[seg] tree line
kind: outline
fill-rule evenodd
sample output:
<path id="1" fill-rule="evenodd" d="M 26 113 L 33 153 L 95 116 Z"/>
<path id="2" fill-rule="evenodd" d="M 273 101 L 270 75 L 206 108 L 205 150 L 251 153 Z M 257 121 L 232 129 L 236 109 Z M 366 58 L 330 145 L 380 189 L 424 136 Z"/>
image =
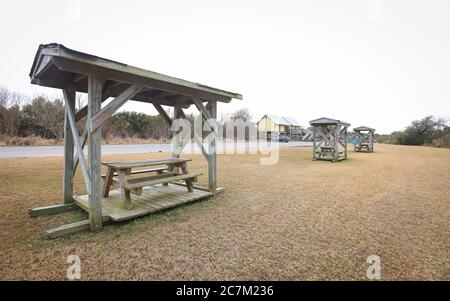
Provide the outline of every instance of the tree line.
<path id="1" fill-rule="evenodd" d="M 65 111 L 64 104 L 60 97 L 52 97 L 43 94 L 30 99 L 23 95 L 9 90 L 5 87 L 0 86 L 0 142 L 11 137 L 38 137 L 44 139 L 54 139 L 60 142 L 64 134 L 64 119 Z M 171 139 L 171 130 L 159 115 L 154 116 L 136 112 L 125 111 L 115 114 L 102 128 L 102 136 L 104 140 L 133 138 L 146 140 L 150 139 L 161 140 Z M 376 142 L 384 143 L 410 145 L 429 145 L 441 147 L 450 147 L 450 128 L 446 119 L 431 116 L 427 116 L 421 119 L 413 121 L 410 125 L 402 131 L 395 131 L 388 135 L 375 134 Z M 226 129 L 226 123 L 231 120 L 242 119 L 245 123 L 250 121 L 254 118 L 248 109 L 244 108 L 229 114 L 222 114 L 219 119 L 219 124 Z M 86 102 L 82 94 L 77 94 L 76 103 L 76 110 L 82 109 Z M 81 134 L 84 126 L 84 120 L 81 120 L 77 125 Z M 196 115 L 187 113 L 187 119 L 193 122 Z M 246 127 L 245 139 L 249 139 L 249 129 Z M 168 110 L 168 115 L 174 115 Z"/>
<path id="2" fill-rule="evenodd" d="M 2 138 L 9 137 L 20 137 L 37 136 L 44 139 L 51 139 L 62 140 L 64 133 L 65 106 L 60 97 L 53 97 L 43 94 L 30 99 L 20 94 L 11 91 L 4 87 L 0 87 L 0 135 Z M 116 114 L 102 127 L 102 139 L 118 138 L 161 139 L 166 139 L 170 137 L 170 130 L 164 121 L 160 116 L 154 116 L 141 113 L 124 111 Z M 85 105 L 86 101 L 81 95 L 77 95 L 76 107 L 76 111 L 80 110 Z M 77 124 L 78 129 L 82 132 L 85 120 L 80 120 Z"/>
<path id="3" fill-rule="evenodd" d="M 9 141 L 11 137 L 38 137 L 44 139 L 53 139 L 61 143 L 64 133 L 64 121 L 65 111 L 64 104 L 60 97 L 52 97 L 48 95 L 42 94 L 31 99 L 25 96 L 0 86 L 0 140 Z M 171 131 L 160 115 L 155 116 L 131 111 L 124 111 L 116 114 L 102 126 L 102 139 L 106 140 L 134 138 L 146 140 L 150 139 L 161 140 L 166 140 L 171 138 Z M 248 109 L 242 109 L 230 114 L 223 114 L 220 119 L 221 126 L 224 126 L 228 120 L 242 119 L 245 121 L 249 121 L 253 118 Z M 82 94 L 77 94 L 76 103 L 76 111 L 83 108 L 86 102 Z M 82 132 L 85 120 L 80 120 L 77 124 L 80 133 Z M 192 114 L 187 114 L 186 118 L 192 122 L 197 115 Z M 173 115 L 171 111 L 167 111 L 169 116 Z"/>
<path id="4" fill-rule="evenodd" d="M 448 120 L 432 116 L 427 116 L 419 120 L 412 121 L 411 124 L 402 131 L 395 131 L 388 135 L 383 135 L 375 134 L 376 142 L 405 145 L 425 145 L 441 147 L 450 147 L 450 127 L 448 124 Z"/>

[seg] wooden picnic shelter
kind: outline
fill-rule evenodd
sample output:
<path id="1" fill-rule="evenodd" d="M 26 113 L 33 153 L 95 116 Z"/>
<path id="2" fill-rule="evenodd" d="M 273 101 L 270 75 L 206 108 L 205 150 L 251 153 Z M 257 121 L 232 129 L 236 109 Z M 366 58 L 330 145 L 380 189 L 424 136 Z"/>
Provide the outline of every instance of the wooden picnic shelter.
<path id="1" fill-rule="evenodd" d="M 340 120 L 323 117 L 309 122 L 313 129 L 313 160 L 325 160 L 334 162 L 338 162 L 348 158 L 347 145 L 347 138 L 349 123 Z"/>
<path id="2" fill-rule="evenodd" d="M 354 146 L 354 151 L 357 152 L 373 152 L 374 150 L 374 135 L 375 129 L 365 126 L 359 126 L 361 127 L 354 128 L 353 131 L 354 131 L 356 136 L 357 142 Z"/>
<path id="3" fill-rule="evenodd" d="M 90 219 L 48 230 L 47 237 L 56 237 L 87 229 L 98 232 L 105 221 L 122 221 L 213 196 L 224 189 L 217 187 L 217 166 L 216 151 L 210 151 L 216 140 L 209 141 L 210 145 L 204 146 L 205 133 L 216 134 L 217 102 L 228 103 L 233 99 L 242 99 L 241 95 L 176 78 L 66 48 L 59 44 L 39 45 L 30 73 L 31 83 L 42 86 L 62 89 L 65 103 L 63 200 L 62 204 L 32 209 L 28 212 L 32 216 L 38 216 L 66 211 L 79 207 L 88 212 Z M 129 100 L 152 104 L 170 128 L 175 119 L 187 119 L 183 110 L 194 105 L 201 113 L 203 126 L 208 120 L 208 125 L 201 128 L 202 135 L 195 134 L 194 139 L 208 163 L 208 187 L 202 187 L 194 184 L 200 174 L 188 170 L 189 159 L 181 159 L 182 146 L 174 150 L 170 158 L 125 162 L 101 162 L 101 130 L 105 123 L 121 107 Z M 73 177 L 79 166 L 88 194 L 80 196 L 73 195 Z M 75 112 L 76 92 L 88 93 L 88 104 L 83 108 Z M 174 112 L 173 119 L 166 112 L 162 106 L 172 107 Z M 83 132 L 79 132 L 75 124 L 80 121 L 84 123 Z M 108 168 L 106 174 L 101 174 L 102 164 Z M 113 98 L 106 106 L 101 103 Z M 87 145 L 87 160 L 83 152 Z M 118 189 L 110 190 L 115 183 Z M 178 129 L 172 129 L 177 133 Z"/>

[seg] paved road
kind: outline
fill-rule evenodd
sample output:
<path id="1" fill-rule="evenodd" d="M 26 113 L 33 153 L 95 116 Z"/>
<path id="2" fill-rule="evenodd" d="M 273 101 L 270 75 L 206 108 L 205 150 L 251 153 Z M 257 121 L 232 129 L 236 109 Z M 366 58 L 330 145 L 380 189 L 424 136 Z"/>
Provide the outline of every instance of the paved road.
<path id="1" fill-rule="evenodd" d="M 63 146 L 18 146 L 16 147 L 0 147 L 0 158 L 11 158 L 34 157 L 54 157 L 63 156 Z M 102 145 L 102 154 L 112 154 L 135 153 L 171 152 L 171 144 L 142 144 L 140 145 Z M 278 145 L 281 147 L 305 147 L 313 145 L 309 142 L 290 142 L 288 143 L 282 143 Z M 185 150 L 189 150 L 193 149 L 197 152 L 200 150 L 195 146 L 187 145 Z M 245 143 L 237 143 L 237 149 L 245 149 Z M 253 149 L 258 148 L 256 143 L 250 143 L 248 147 Z M 225 148 L 231 149 L 232 144 L 227 144 Z M 218 148 L 220 153 L 221 148 Z"/>

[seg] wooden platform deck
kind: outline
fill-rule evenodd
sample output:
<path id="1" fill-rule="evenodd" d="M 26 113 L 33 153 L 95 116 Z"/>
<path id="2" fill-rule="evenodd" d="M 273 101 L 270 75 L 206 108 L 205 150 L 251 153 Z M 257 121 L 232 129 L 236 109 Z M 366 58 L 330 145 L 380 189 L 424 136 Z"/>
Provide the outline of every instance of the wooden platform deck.
<path id="1" fill-rule="evenodd" d="M 102 198 L 102 211 L 103 217 L 115 221 L 122 221 L 131 219 L 178 206 L 203 199 L 213 196 L 211 192 L 195 189 L 191 194 L 187 191 L 186 187 L 170 184 L 167 186 L 155 186 L 144 188 L 140 196 L 135 195 L 131 195 L 133 205 L 133 209 L 124 209 L 120 190 L 111 190 L 108 198 Z M 89 205 L 88 202 L 88 195 L 74 197 L 75 201 L 79 207 L 88 212 Z"/>

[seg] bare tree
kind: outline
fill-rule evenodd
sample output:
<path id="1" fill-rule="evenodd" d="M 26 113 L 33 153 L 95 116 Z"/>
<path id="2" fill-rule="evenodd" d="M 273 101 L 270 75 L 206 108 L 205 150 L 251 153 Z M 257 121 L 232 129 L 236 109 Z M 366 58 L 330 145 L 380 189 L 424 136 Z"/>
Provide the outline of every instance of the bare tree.
<path id="1" fill-rule="evenodd" d="M 63 138 L 64 120 L 64 114 L 65 114 L 63 102 L 59 99 L 52 101 L 49 100 L 46 95 L 42 95 L 33 99 L 31 103 L 24 107 L 24 111 L 33 124 L 41 128 L 46 129 L 43 135 L 45 139 L 47 134 L 47 133 L 56 138 Z"/>
<path id="2" fill-rule="evenodd" d="M 86 104 L 87 103 L 87 99 L 86 96 L 81 93 L 77 93 L 76 96 L 76 111 L 78 111 L 82 109 Z"/>
<path id="3" fill-rule="evenodd" d="M 0 87 L 0 132 L 9 136 L 17 136 L 18 132 L 19 123 L 21 115 L 21 106 L 25 97 L 15 92 L 10 92 L 6 87 Z"/>
<path id="4" fill-rule="evenodd" d="M 235 120 L 241 119 L 242 120 L 245 122 L 251 121 L 252 117 L 253 117 L 249 110 L 247 108 L 243 108 L 239 110 L 234 112 L 231 116 L 230 119 Z"/>
<path id="5" fill-rule="evenodd" d="M 0 107 L 7 107 L 7 103 L 10 93 L 10 92 L 6 87 L 2 86 L 0 86 Z"/>
<path id="6" fill-rule="evenodd" d="M 241 124 L 250 123 L 252 119 L 252 115 L 246 107 L 241 109 L 234 112 L 230 115 L 221 115 L 221 122 L 223 125 L 223 131 L 224 139 L 228 140 L 229 139 L 239 139 L 243 137 L 239 137 L 240 133 L 238 127 L 234 126 L 234 130 L 231 128 L 226 129 L 234 122 L 244 122 Z M 247 142 L 249 140 L 253 129 L 255 125 L 251 125 L 252 129 L 248 127 L 244 127 L 244 137 Z M 227 134 L 231 132 L 234 132 L 234 137 L 228 137 Z M 229 121 L 234 121 L 230 123 Z"/>

